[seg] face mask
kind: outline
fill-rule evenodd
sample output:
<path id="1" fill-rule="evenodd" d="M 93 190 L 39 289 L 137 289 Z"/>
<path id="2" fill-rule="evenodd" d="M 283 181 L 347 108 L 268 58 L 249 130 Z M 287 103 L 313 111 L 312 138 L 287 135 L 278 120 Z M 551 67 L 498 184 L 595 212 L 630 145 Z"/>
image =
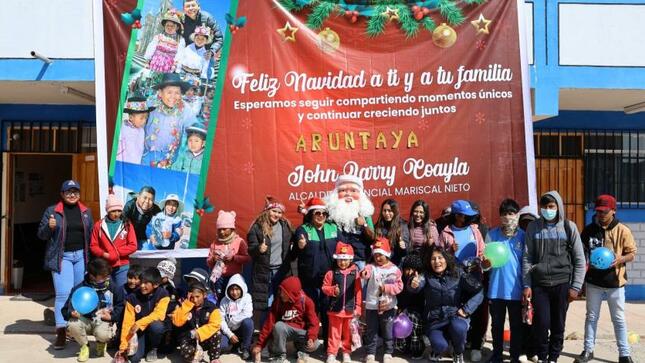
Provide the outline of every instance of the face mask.
<path id="1" fill-rule="evenodd" d="M 548 221 L 555 219 L 555 218 L 557 215 L 557 210 L 547 209 L 541 208 L 540 211 L 542 216 Z"/>
<path id="2" fill-rule="evenodd" d="M 110 280 L 109 279 L 102 282 L 98 283 L 95 282 L 91 283 L 90 283 L 94 289 L 99 290 L 105 290 L 109 288 L 109 284 Z"/>
<path id="3" fill-rule="evenodd" d="M 508 215 L 500 217 L 500 220 L 503 232 L 506 236 L 510 236 L 514 235 L 517 230 L 519 219 L 519 215 L 515 214 L 516 215 Z"/>

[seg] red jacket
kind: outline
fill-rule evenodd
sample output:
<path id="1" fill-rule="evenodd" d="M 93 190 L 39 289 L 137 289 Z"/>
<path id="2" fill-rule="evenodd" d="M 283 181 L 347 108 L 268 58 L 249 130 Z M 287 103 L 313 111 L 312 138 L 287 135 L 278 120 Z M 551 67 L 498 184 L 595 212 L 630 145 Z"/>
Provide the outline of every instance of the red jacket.
<path id="1" fill-rule="evenodd" d="M 110 263 L 113 268 L 129 264 L 129 255 L 133 253 L 137 250 L 137 240 L 135 231 L 133 225 L 128 221 L 122 222 L 117 232 L 114 240 L 110 239 L 106 223 L 103 218 L 94 224 L 91 235 L 90 250 L 93 256 L 104 258 L 103 255 L 106 251 L 110 256 L 106 260 Z"/>
<path id="2" fill-rule="evenodd" d="M 284 303 L 279 296 L 275 296 L 274 300 L 265 323 L 260 333 L 257 344 L 263 348 L 266 344 L 268 339 L 271 335 L 274 326 L 277 321 L 282 321 L 291 326 L 298 329 L 303 329 L 307 331 L 307 339 L 317 340 L 319 329 L 319 320 L 316 313 L 314 303 L 310 298 L 306 296 L 297 277 L 292 276 L 287 278 L 280 284 L 279 289 L 285 292 L 289 297 L 289 301 Z"/>

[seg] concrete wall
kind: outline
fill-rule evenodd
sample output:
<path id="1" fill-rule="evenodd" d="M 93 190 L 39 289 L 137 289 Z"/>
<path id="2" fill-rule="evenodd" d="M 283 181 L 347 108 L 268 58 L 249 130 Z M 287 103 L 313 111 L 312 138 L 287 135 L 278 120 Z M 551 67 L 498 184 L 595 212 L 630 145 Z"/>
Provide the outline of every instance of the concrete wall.
<path id="1" fill-rule="evenodd" d="M 627 266 L 628 281 L 628 285 L 626 289 L 626 298 L 629 300 L 645 300 L 645 221 L 640 222 L 624 223 L 631 229 L 635 239 L 638 250 L 634 261 Z"/>

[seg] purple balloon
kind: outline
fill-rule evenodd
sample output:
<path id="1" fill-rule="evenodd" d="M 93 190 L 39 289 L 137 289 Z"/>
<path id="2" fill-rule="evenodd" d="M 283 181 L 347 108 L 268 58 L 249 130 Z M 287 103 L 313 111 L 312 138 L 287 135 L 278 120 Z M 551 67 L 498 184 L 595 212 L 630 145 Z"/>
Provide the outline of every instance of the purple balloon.
<path id="1" fill-rule="evenodd" d="M 400 339 L 404 339 L 410 336 L 412 332 L 413 328 L 413 324 L 409 318 L 406 313 L 402 313 L 397 316 L 393 322 L 393 334 L 395 338 Z"/>

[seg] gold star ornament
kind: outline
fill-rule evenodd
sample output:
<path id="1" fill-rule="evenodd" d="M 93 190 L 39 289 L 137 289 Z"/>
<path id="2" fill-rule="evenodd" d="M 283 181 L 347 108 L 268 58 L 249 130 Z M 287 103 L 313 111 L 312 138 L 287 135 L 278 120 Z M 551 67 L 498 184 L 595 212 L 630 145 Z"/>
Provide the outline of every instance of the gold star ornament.
<path id="1" fill-rule="evenodd" d="M 397 8 L 393 8 L 388 6 L 386 9 L 381 15 L 387 18 L 388 18 L 389 21 L 395 20 L 399 20 L 399 9 Z"/>
<path id="2" fill-rule="evenodd" d="M 296 41 L 295 34 L 298 30 L 298 28 L 293 26 L 287 21 L 284 27 L 282 28 L 277 29 L 277 31 L 282 37 L 284 42 L 285 41 L 289 41 L 294 42 Z"/>
<path id="3" fill-rule="evenodd" d="M 477 34 L 483 33 L 484 34 L 490 34 L 489 27 L 492 22 L 491 20 L 487 19 L 480 13 L 478 19 L 471 21 L 471 23 L 475 28 L 477 32 Z"/>

